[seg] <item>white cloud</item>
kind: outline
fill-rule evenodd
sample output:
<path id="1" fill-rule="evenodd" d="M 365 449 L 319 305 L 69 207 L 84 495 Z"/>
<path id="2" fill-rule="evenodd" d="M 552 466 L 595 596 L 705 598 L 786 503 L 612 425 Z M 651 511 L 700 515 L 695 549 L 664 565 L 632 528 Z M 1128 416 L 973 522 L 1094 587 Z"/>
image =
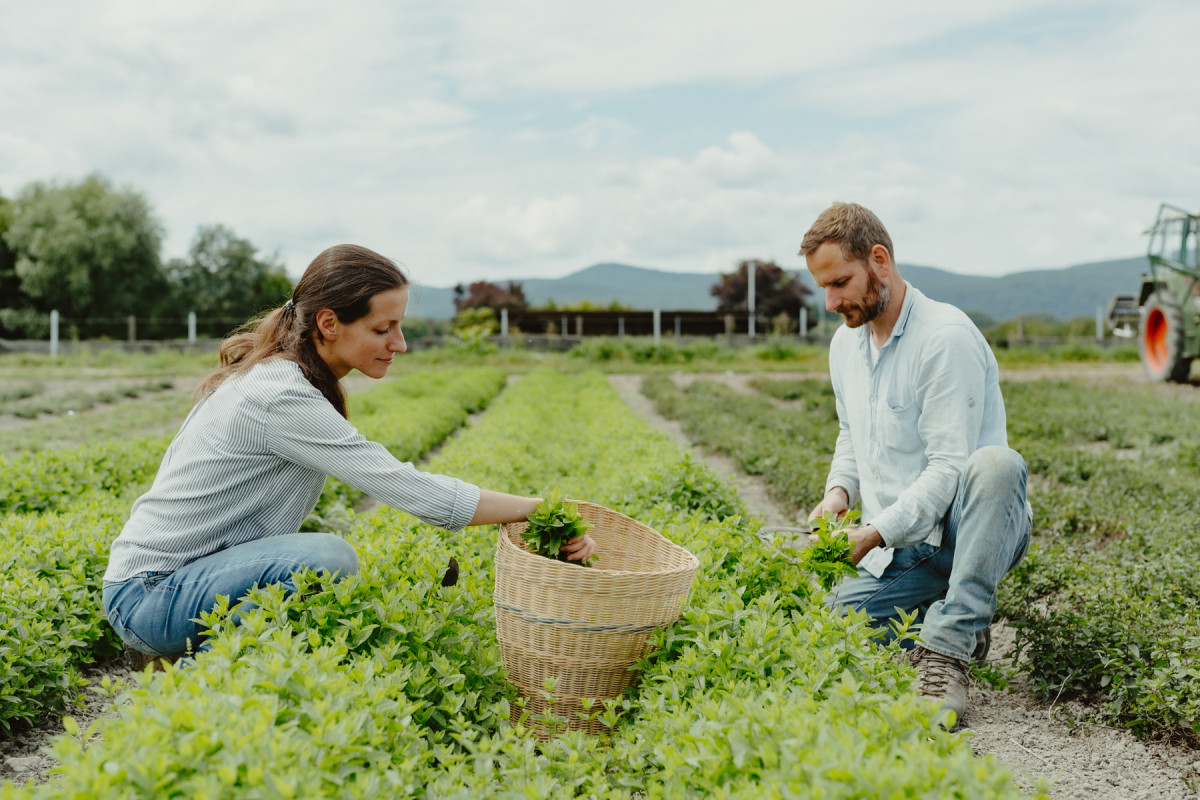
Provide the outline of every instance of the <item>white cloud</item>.
<path id="1" fill-rule="evenodd" d="M 720 186 L 748 186 L 758 184 L 778 176 L 781 165 L 772 152 L 751 132 L 741 131 L 729 135 L 730 149 L 724 149 L 715 146 L 704 149 L 695 160 L 698 171 Z"/>
<path id="2" fill-rule="evenodd" d="M 552 199 L 537 197 L 523 205 L 496 206 L 485 196 L 474 197 L 453 213 L 451 220 L 457 234 L 465 244 L 464 251 L 477 257 L 492 260 L 519 260 L 525 257 L 560 256 L 574 251 L 583 232 L 583 221 L 580 199 L 569 194 Z"/>
<path id="3" fill-rule="evenodd" d="M 267 251 L 279 248 L 296 274 L 318 250 L 337 241 L 360 241 L 408 263 L 428 284 L 444 285 L 471 279 L 563 274 L 606 259 L 671 269 L 726 269 L 739 258 L 758 256 L 798 266 L 795 250 L 807 224 L 833 199 L 857 200 L 876 210 L 892 230 L 900 260 L 991 274 L 1136 254 L 1159 200 L 1194 206 L 1200 168 L 1188 142 L 1200 123 L 1192 41 L 1200 9 L 1186 0 L 1139 3 L 1021 0 L 972 5 L 941 0 L 914 6 L 879 0 L 853 4 L 696 2 L 580 4 L 525 1 L 443 5 L 379 2 L 345 5 L 223 2 L 167 5 L 129 0 L 60 11 L 51 4 L 8 4 L 0 17 L 0 191 L 10 197 L 29 181 L 79 177 L 93 170 L 144 189 L 168 228 L 167 256 L 182 254 L 199 224 L 223 222 Z"/>
<path id="4" fill-rule="evenodd" d="M 851 6 L 783 0 L 748 4 L 725 0 L 695 0 L 685 3 L 647 3 L 636 0 L 615 0 L 602 4 L 566 4 L 549 0 L 517 0 L 503 4 L 474 0 L 456 17 L 451 56 L 441 68 L 472 94 L 491 95 L 512 92 L 571 92 L 616 91 L 711 80 L 749 83 L 802 74 L 816 68 L 839 67 L 868 60 L 876 51 L 933 39 L 966 26 L 986 24 L 1039 4 L 1036 0 L 1014 0 L 984 4 L 965 4 L 944 0 L 922 3 L 919 8 L 886 0 L 863 0 Z"/>

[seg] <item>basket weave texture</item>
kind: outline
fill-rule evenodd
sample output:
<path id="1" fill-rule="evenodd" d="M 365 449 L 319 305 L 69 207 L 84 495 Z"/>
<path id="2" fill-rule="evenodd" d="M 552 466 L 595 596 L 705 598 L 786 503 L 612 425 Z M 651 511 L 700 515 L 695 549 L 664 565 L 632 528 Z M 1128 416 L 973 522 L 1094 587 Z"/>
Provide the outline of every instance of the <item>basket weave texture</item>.
<path id="1" fill-rule="evenodd" d="M 649 527 L 603 506 L 579 501 L 574 501 L 596 544 L 597 566 L 587 568 L 550 559 L 530 551 L 522 538 L 526 522 L 501 525 L 495 562 L 495 612 L 498 638 L 508 680 L 516 686 L 534 717 L 550 714 L 567 719 L 569 728 L 598 734 L 606 729 L 599 720 L 583 720 L 583 698 L 595 700 L 592 711 L 602 710 L 601 700 L 618 697 L 639 677 L 633 666 L 646 652 L 649 633 L 676 621 L 692 585 L 699 564 L 696 557 Z M 545 684 L 552 677 L 556 682 L 550 701 L 543 696 Z M 534 732 L 544 739 L 549 729 L 534 722 Z M 513 707 L 514 723 L 521 709 Z"/>

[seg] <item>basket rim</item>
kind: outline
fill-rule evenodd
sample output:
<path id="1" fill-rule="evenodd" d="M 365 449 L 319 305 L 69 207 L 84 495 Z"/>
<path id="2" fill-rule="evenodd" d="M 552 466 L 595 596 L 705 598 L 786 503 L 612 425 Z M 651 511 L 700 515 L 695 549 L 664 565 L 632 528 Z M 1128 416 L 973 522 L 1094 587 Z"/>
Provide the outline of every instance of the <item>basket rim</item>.
<path id="1" fill-rule="evenodd" d="M 657 537 L 667 544 L 672 553 L 682 556 L 686 563 L 663 569 L 641 570 L 615 570 L 597 566 L 582 568 L 584 572 L 576 572 L 571 574 L 603 574 L 607 577 L 614 576 L 668 576 L 699 569 L 699 560 L 693 553 L 664 536 L 658 531 L 620 512 L 596 503 L 568 499 L 564 501 L 581 507 L 586 506 L 619 516 L 651 535 Z M 501 524 L 498 533 L 498 546 L 509 557 L 525 560 L 531 564 L 538 564 L 544 566 L 555 565 L 549 569 L 579 569 L 580 565 L 561 562 L 529 551 L 516 544 L 512 538 L 514 528 L 524 522 Z"/>

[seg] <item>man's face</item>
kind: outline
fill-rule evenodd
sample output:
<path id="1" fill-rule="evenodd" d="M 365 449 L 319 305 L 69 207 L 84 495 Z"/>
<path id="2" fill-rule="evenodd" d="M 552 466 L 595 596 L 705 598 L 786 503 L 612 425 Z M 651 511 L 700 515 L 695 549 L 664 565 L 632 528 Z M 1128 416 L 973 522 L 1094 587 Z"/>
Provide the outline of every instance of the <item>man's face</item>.
<path id="1" fill-rule="evenodd" d="M 848 328 L 856 328 L 877 318 L 886 310 L 890 301 L 890 288 L 879 276 L 874 265 L 864 261 L 851 261 L 846 259 L 838 242 L 825 242 L 806 257 L 807 264 L 816 284 L 825 291 L 825 309 L 842 315 Z"/>

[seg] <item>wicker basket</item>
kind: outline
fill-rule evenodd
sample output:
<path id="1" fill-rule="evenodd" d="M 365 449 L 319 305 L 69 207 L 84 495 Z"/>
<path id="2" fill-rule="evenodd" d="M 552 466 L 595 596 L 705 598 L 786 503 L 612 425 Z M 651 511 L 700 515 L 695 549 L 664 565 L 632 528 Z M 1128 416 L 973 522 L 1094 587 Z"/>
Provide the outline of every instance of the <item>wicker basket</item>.
<path id="1" fill-rule="evenodd" d="M 645 654 L 649 633 L 675 621 L 691 588 L 699 563 L 695 556 L 648 527 L 618 512 L 590 503 L 574 501 L 598 548 L 595 568 L 560 562 L 531 552 L 521 537 L 526 522 L 501 525 L 495 562 L 496 583 L 494 597 L 497 632 L 508 680 L 517 687 L 533 717 L 565 717 L 569 728 L 598 734 L 606 729 L 599 720 L 584 720 L 582 699 L 594 699 L 593 712 L 601 709 L 600 700 L 619 697 L 638 677 L 633 665 Z M 542 739 L 554 733 L 547 725 L 534 722 L 533 731 Z M 544 686 L 551 677 L 556 681 L 551 699 L 544 698 Z M 514 723 L 522 710 L 514 704 Z"/>

